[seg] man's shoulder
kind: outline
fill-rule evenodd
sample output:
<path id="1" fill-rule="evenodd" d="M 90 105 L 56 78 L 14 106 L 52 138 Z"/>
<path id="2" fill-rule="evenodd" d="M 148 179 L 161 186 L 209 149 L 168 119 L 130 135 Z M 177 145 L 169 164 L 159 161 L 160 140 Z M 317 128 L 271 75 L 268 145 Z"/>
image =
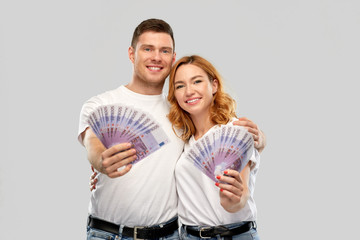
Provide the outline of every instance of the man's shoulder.
<path id="1" fill-rule="evenodd" d="M 108 90 L 104 92 L 100 93 L 93 97 L 106 97 L 104 98 L 111 96 L 121 94 L 122 91 L 121 90 L 122 86 L 120 86 L 114 89 Z"/>
<path id="2" fill-rule="evenodd" d="M 103 104 L 114 102 L 112 101 L 117 101 L 117 99 L 122 97 L 123 95 L 121 92 L 121 85 L 120 87 L 100 93 L 94 96 L 87 100 L 87 102 L 94 102 L 105 103 Z"/>

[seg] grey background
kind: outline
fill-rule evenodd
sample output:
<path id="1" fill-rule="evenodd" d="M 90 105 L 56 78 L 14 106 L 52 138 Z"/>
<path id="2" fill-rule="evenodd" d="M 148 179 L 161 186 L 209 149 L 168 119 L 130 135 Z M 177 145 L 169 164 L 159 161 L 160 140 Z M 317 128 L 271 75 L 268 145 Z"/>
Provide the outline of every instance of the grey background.
<path id="1" fill-rule="evenodd" d="M 32 239 L 85 239 L 85 228 L 89 195 L 88 182 L 90 171 L 84 148 L 76 141 L 79 113 L 83 102 L 94 95 L 126 83 L 130 80 L 132 67 L 126 55 L 133 30 L 142 20 L 152 17 L 164 19 L 171 24 L 175 33 L 177 57 L 196 53 L 210 60 L 224 77 L 228 91 L 237 99 L 239 116 L 246 116 L 258 123 L 267 135 L 268 144 L 263 154 L 255 196 L 258 208 L 259 233 L 263 239 L 344 239 L 357 237 L 359 209 L 358 171 L 359 119 L 359 93 L 358 88 L 360 59 L 360 3 L 355 0 L 328 0 L 218 1 L 210 0 L 156 1 L 109 1 L 79 0 L 47 1 L 0 1 L 0 43 L 1 113 L 2 138 L 0 162 L 0 238 L 10 240 L 25 237 Z"/>

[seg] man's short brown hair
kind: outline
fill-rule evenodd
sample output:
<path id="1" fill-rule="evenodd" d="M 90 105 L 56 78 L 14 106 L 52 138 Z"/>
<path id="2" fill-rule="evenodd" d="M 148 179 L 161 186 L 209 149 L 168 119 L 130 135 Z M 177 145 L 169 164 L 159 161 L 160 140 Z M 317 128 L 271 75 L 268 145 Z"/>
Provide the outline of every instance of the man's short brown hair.
<path id="1" fill-rule="evenodd" d="M 166 33 L 170 35 L 172 39 L 173 43 L 173 52 L 175 49 L 175 43 L 172 29 L 168 23 L 160 19 L 156 19 L 152 18 L 153 19 L 149 19 L 145 20 L 138 25 L 134 31 L 131 43 L 131 45 L 135 50 L 138 40 L 139 36 L 145 32 L 151 31 L 156 32 L 162 33 Z"/>

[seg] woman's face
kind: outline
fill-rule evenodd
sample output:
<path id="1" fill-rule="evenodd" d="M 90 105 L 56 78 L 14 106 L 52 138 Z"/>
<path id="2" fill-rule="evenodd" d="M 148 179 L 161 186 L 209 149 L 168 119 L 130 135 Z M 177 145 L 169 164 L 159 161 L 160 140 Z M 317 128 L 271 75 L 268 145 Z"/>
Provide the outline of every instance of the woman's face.
<path id="1" fill-rule="evenodd" d="M 207 116 L 212 103 L 213 95 L 217 90 L 218 82 L 215 78 L 211 83 L 208 76 L 204 70 L 194 65 L 190 64 L 184 64 L 179 67 L 176 72 L 174 80 L 175 93 L 175 97 L 179 105 L 183 110 L 187 112 L 193 117 L 199 117 L 203 115 Z"/>

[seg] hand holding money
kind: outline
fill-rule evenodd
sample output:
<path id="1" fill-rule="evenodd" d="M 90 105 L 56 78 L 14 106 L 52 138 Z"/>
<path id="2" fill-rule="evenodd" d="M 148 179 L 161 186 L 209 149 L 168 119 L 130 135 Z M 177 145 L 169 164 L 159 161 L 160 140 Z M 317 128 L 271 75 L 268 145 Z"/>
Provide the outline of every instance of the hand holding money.
<path id="1" fill-rule="evenodd" d="M 119 163 L 119 160 L 125 159 L 134 154 L 134 150 L 136 149 L 136 159 L 131 160 L 135 164 L 149 155 L 155 152 L 165 145 L 170 142 L 170 141 L 166 134 L 158 122 L 153 117 L 151 114 L 136 108 L 122 104 L 118 104 L 114 105 L 102 105 L 95 109 L 90 115 L 88 120 L 89 126 L 99 140 L 107 150 L 102 153 L 100 161 L 102 162 L 101 172 L 106 171 L 107 176 L 118 176 L 118 173 L 114 174 L 117 168 L 125 166 L 125 164 Z M 120 176 L 127 172 L 130 169 L 126 166 L 125 171 L 120 170 Z M 134 148 L 133 150 L 129 149 L 130 145 Z"/>
<path id="2" fill-rule="evenodd" d="M 241 174 L 237 171 L 229 169 L 224 171 L 224 175 L 218 175 L 217 178 L 220 182 L 216 182 L 215 185 L 220 188 L 220 203 L 225 210 L 231 213 L 234 213 L 242 209 L 245 205 L 249 197 L 248 183 L 250 168 L 248 164 L 242 171 Z"/>
<path id="3" fill-rule="evenodd" d="M 83 141 L 84 145 L 87 150 L 88 154 L 88 159 L 93 168 L 95 168 L 97 171 L 107 175 L 109 177 L 113 178 L 121 176 L 127 173 L 131 168 L 130 162 L 137 160 L 131 144 L 125 143 L 117 144 L 107 149 L 97 137 L 93 131 L 89 128 L 83 133 Z M 118 166 L 122 167 L 127 164 L 128 165 L 122 169 L 121 168 L 119 172 L 115 172 L 120 169 L 115 168 Z"/>
<path id="4" fill-rule="evenodd" d="M 253 136 L 243 127 L 231 125 L 220 125 L 212 128 L 192 145 L 188 150 L 187 148 L 186 156 L 189 160 L 194 162 L 194 165 L 210 178 L 214 181 L 216 181 L 215 176 L 220 174 L 227 169 L 231 169 L 241 171 L 248 163 L 253 152 L 254 146 Z"/>
<path id="5" fill-rule="evenodd" d="M 122 151 L 121 153 L 122 154 L 118 153 L 112 156 L 112 158 L 117 158 L 121 161 L 117 162 L 116 161 L 117 166 L 121 166 L 115 171 L 111 171 L 111 176 L 108 175 L 110 174 L 106 174 L 110 177 L 116 177 L 121 176 L 129 172 L 132 166 L 133 165 L 129 164 L 137 158 L 136 153 L 133 148 L 130 148 L 130 149 Z M 90 187 L 90 191 L 92 191 L 96 189 L 96 185 L 98 181 L 97 177 L 98 173 L 94 168 L 95 167 L 91 166 L 91 169 L 93 173 L 90 178 L 90 182 L 89 183 Z M 120 144 L 113 147 L 113 148 L 116 152 L 116 148 L 121 148 L 123 144 Z M 121 155 L 126 158 L 121 158 L 120 156 Z M 105 152 L 102 154 L 105 155 Z M 103 160 L 102 163 L 103 165 Z"/>
<path id="6" fill-rule="evenodd" d="M 130 163 L 137 159 L 136 151 L 130 143 L 121 143 L 107 149 L 101 154 L 101 163 L 103 171 L 108 177 L 113 178 L 120 177 L 129 172 L 132 166 Z"/>

